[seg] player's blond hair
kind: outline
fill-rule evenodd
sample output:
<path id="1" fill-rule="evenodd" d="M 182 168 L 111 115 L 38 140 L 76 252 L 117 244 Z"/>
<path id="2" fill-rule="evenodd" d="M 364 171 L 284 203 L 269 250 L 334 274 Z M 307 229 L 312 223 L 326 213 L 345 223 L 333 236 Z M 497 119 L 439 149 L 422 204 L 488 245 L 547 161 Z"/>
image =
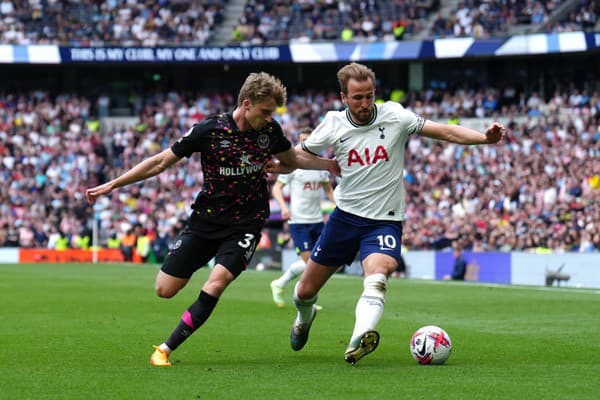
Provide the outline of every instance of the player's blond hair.
<path id="1" fill-rule="evenodd" d="M 370 79 L 375 86 L 375 73 L 368 67 L 362 64 L 356 63 L 352 63 L 344 66 L 338 71 L 337 76 L 341 91 L 345 94 L 347 94 L 348 81 L 352 78 L 358 81 L 364 81 Z"/>
<path id="2" fill-rule="evenodd" d="M 251 73 L 246 79 L 240 90 L 238 97 L 238 106 L 242 105 L 243 100 L 247 99 L 253 104 L 272 98 L 278 107 L 285 106 L 287 99 L 287 90 L 286 88 L 279 79 L 265 72 L 260 72 L 256 73 Z"/>

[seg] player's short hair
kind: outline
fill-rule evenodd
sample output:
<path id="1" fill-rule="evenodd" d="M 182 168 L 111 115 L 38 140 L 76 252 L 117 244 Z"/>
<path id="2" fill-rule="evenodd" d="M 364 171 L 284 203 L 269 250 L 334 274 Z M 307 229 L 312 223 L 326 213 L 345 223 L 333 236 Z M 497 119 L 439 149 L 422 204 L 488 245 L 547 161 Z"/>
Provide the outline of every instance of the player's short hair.
<path id="1" fill-rule="evenodd" d="M 313 129 L 309 127 L 304 127 L 299 130 L 298 135 L 309 135 L 311 134 Z"/>
<path id="2" fill-rule="evenodd" d="M 278 107 L 285 106 L 287 99 L 287 90 L 286 88 L 279 79 L 265 72 L 260 72 L 256 73 L 251 73 L 246 79 L 239 92 L 238 99 L 238 106 L 242 105 L 243 100 L 247 99 L 253 104 L 272 98 Z"/>
<path id="3" fill-rule="evenodd" d="M 302 127 L 297 133 L 296 140 L 296 144 L 299 143 L 300 143 L 304 140 L 301 139 L 302 135 L 310 136 L 313 130 L 311 127 Z"/>
<path id="4" fill-rule="evenodd" d="M 347 94 L 348 81 L 352 78 L 358 81 L 364 81 L 370 79 L 375 84 L 376 79 L 375 74 L 370 68 L 362 64 L 356 63 L 352 63 L 344 66 L 338 71 L 337 76 L 341 91 L 345 94 Z"/>

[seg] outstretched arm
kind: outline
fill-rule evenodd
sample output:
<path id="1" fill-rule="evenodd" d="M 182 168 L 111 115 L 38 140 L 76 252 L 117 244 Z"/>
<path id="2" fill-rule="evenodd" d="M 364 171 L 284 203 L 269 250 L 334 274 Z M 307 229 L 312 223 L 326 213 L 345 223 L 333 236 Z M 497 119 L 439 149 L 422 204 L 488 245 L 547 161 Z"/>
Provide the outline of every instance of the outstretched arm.
<path id="1" fill-rule="evenodd" d="M 442 140 L 459 144 L 469 145 L 486 144 L 491 144 L 496 143 L 504 137 L 505 129 L 501 123 L 495 122 L 483 133 L 474 130 L 463 126 L 457 125 L 442 124 L 427 120 L 423 126 L 421 133 L 422 135 L 433 139 Z"/>
<path id="2" fill-rule="evenodd" d="M 157 175 L 173 164 L 180 160 L 169 148 L 159 153 L 144 160 L 120 176 L 110 181 L 95 187 L 87 189 L 85 195 L 90 205 L 93 205 L 99 196 L 111 193 L 113 190 Z"/>
<path id="3" fill-rule="evenodd" d="M 335 160 L 323 158 L 309 153 L 303 150 L 300 144 L 294 148 L 281 153 L 275 154 L 276 160 L 268 162 L 265 166 L 265 171 L 269 173 L 281 173 L 286 174 L 291 172 L 296 169 L 322 170 L 326 170 L 336 176 L 341 176 L 341 174 L 339 166 Z"/>

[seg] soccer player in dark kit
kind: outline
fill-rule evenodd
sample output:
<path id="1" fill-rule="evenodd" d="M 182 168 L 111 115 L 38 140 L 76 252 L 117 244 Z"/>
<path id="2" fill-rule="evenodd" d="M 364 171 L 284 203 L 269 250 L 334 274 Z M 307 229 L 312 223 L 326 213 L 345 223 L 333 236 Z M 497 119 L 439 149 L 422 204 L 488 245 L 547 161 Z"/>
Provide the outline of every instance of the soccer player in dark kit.
<path id="1" fill-rule="evenodd" d="M 266 73 L 250 73 L 239 91 L 237 108 L 233 112 L 212 116 L 194 126 L 169 148 L 143 161 L 122 175 L 106 183 L 86 190 L 87 201 L 93 205 L 99 196 L 109 194 L 115 189 L 155 176 L 185 157 L 189 157 L 195 152 L 200 152 L 204 179 L 202 191 L 197 195 L 186 227 L 171 249 L 156 278 L 155 289 L 158 297 L 171 298 L 185 286 L 195 271 L 214 258 L 215 264 L 197 299 L 184 312 L 178 324 L 164 343 L 156 347 L 149 361 L 154 366 L 170 366 L 169 355 L 208 319 L 225 289 L 247 266 L 260 239 L 261 231 L 269 212 L 269 194 L 263 166 L 274 157 L 282 164 L 294 168 L 305 168 L 304 161 L 298 158 L 277 121 L 273 120 L 274 109 L 286 103 L 286 89 L 278 79 Z M 321 159 L 318 165 L 312 164 L 308 169 L 325 169 L 339 176 L 339 167 L 334 160 Z"/>

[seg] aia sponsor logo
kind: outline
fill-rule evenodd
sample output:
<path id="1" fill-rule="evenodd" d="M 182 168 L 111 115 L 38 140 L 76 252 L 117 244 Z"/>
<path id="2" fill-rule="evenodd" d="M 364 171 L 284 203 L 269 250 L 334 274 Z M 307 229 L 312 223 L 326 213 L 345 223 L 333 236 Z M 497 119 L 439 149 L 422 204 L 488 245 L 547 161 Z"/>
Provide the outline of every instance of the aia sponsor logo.
<path id="1" fill-rule="evenodd" d="M 379 161 L 389 161 L 389 156 L 384 146 L 378 145 L 373 151 L 368 147 L 364 149 L 350 149 L 348 157 L 347 166 L 350 167 L 355 163 L 361 166 L 370 165 L 377 163 Z"/>
<path id="2" fill-rule="evenodd" d="M 304 191 L 319 191 L 322 187 L 322 182 L 318 182 L 313 181 L 309 182 L 305 182 L 303 188 Z"/>

